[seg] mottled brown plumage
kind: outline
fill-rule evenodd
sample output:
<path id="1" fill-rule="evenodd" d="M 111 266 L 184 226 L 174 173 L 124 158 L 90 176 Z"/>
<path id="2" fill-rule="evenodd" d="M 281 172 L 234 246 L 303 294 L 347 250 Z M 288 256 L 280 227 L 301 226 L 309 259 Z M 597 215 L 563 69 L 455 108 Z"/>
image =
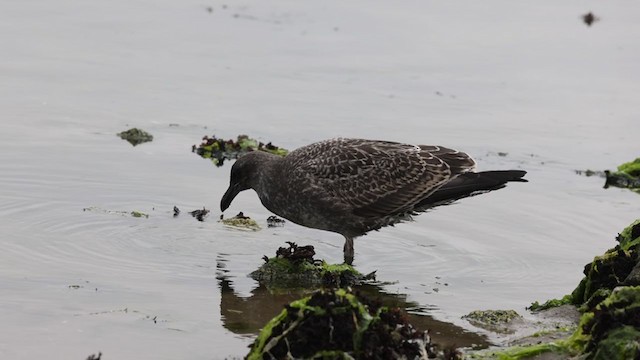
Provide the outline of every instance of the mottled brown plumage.
<path id="1" fill-rule="evenodd" d="M 503 187 L 507 181 L 523 181 L 524 171 L 511 170 L 474 173 L 475 161 L 465 153 L 439 146 L 425 145 L 418 146 L 384 141 L 338 138 L 315 143 L 295 150 L 283 158 L 264 152 L 252 152 L 238 159 L 231 169 L 231 185 L 220 202 L 223 212 L 239 192 L 250 188 L 255 190 L 264 206 L 272 212 L 300 225 L 340 233 L 346 238 L 345 259 L 349 263 L 353 258 L 353 239 L 366 233 L 410 218 L 413 214 L 469 196 Z"/>

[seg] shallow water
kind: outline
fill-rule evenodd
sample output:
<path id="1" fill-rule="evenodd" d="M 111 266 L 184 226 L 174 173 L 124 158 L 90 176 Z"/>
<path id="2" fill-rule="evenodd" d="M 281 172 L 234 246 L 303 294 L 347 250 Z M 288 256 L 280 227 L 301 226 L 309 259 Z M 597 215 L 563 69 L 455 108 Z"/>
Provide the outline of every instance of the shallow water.
<path id="1" fill-rule="evenodd" d="M 508 1 L 440 3 L 432 2 L 247 2 L 235 3 L 182 1 L 91 2 L 69 1 L 4 2 L 0 7 L 0 78 L 0 240 L 3 250 L 0 254 L 0 358 L 83 358 L 101 350 L 108 358 L 211 359 L 244 355 L 257 329 L 297 294 L 270 294 L 246 276 L 287 240 L 315 246 L 318 256 L 332 262 L 341 261 L 342 237 L 293 225 L 254 232 L 231 230 L 218 223 L 218 202 L 228 183 L 228 166 L 217 168 L 189 151 L 203 135 L 234 136 L 245 133 L 290 149 L 332 136 L 350 136 L 447 145 L 472 153 L 482 169 L 526 169 L 530 181 L 418 216 L 415 221 L 356 239 L 356 266 L 364 273 L 376 270 L 382 285 L 365 289 L 409 309 L 419 327 L 435 329 L 437 339 L 467 345 L 498 341 L 459 318 L 474 309 L 511 308 L 522 312 L 530 302 L 560 296 L 574 289 L 585 263 L 614 244 L 614 234 L 639 216 L 640 197 L 621 189 L 602 190 L 602 179 L 575 176 L 574 169 L 606 169 L 639 156 L 637 108 L 640 98 L 640 25 L 634 17 L 640 5 L 624 1 L 517 4 Z M 264 226 L 269 215 L 252 192 L 244 192 L 235 201 L 229 213 L 242 210 Z M 114 135 L 134 125 L 152 133 L 155 141 L 134 147 Z M 91 207 L 112 211 L 143 211 L 149 219 L 82 210 Z M 204 222 L 197 222 L 185 212 L 204 207 L 214 210 Z M 587 28 L 579 16 L 591 10 L 602 19 Z M 173 205 L 184 211 L 173 219 Z"/>

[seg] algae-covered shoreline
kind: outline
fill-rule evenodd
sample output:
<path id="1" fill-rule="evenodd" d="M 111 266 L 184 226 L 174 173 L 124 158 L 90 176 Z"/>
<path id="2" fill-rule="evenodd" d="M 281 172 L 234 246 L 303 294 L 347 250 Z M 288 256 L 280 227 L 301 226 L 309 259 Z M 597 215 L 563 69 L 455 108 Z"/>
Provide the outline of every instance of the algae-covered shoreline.
<path id="1" fill-rule="evenodd" d="M 585 266 L 583 278 L 572 293 L 560 299 L 548 300 L 542 304 L 535 302 L 528 308 L 535 313 L 565 306 L 576 307 L 581 313 L 579 321 L 572 332 L 564 332 L 566 336 L 524 346 L 516 346 L 505 349 L 483 351 L 469 354 L 471 358 L 492 359 L 527 359 L 543 354 L 549 359 L 560 359 L 580 357 L 582 359 L 638 359 L 640 355 L 640 218 L 623 230 L 616 238 L 618 244 L 601 255 L 595 257 L 593 261 Z"/>

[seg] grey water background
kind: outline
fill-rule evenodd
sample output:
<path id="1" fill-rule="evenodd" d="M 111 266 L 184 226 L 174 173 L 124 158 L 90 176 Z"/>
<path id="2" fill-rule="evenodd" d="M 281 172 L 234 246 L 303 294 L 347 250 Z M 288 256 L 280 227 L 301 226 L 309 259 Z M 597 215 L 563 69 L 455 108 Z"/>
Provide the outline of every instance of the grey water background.
<path id="1" fill-rule="evenodd" d="M 500 341 L 459 318 L 474 309 L 523 309 L 533 301 L 562 296 L 577 284 L 584 264 L 614 244 L 614 235 L 640 215 L 640 197 L 622 189 L 602 190 L 602 179 L 576 176 L 575 169 L 608 169 L 639 156 L 640 52 L 639 3 L 628 1 L 511 2 L 341 1 L 122 1 L 100 2 L 62 0 L 58 1 L 4 1 L 0 3 L 0 315 L 0 359 L 82 359 L 101 350 L 109 359 L 212 359 L 244 355 L 257 329 L 295 295 L 271 294 L 246 276 L 287 240 L 314 245 L 320 258 L 339 263 L 343 239 L 338 235 L 287 224 L 284 228 L 266 229 L 267 212 L 252 192 L 241 193 L 227 215 L 242 210 L 264 226 L 260 232 L 233 231 L 217 222 L 219 200 L 228 183 L 229 165 L 219 168 L 189 151 L 206 134 L 230 138 L 244 133 L 289 149 L 337 135 L 451 146 L 474 155 L 481 169 L 526 169 L 530 181 L 418 216 L 415 221 L 356 239 L 356 267 L 363 272 L 375 271 L 385 284 L 371 290 L 409 308 L 415 322 L 435 329 L 441 339 L 466 345 Z M 114 135 L 134 125 L 154 134 L 153 142 L 133 147 Z M 84 210 L 87 206 L 114 211 L 145 211 L 149 219 Z M 184 212 L 205 206 L 213 212 L 199 223 Z M 587 28 L 579 16 L 591 10 L 602 20 Z M 171 217 L 174 204 L 184 211 L 178 218 Z"/>

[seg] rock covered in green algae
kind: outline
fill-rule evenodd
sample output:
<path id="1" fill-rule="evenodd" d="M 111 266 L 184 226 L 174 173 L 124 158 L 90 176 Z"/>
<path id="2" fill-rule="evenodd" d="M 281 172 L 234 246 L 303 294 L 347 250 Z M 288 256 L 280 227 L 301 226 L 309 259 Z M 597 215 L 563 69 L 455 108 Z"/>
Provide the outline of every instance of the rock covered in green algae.
<path id="1" fill-rule="evenodd" d="M 640 287 L 633 276 L 636 269 L 638 269 L 640 241 L 640 218 L 623 230 L 617 237 L 618 245 L 601 256 L 596 257 L 593 262 L 585 267 L 585 277 L 573 293 L 557 301 L 551 301 L 536 307 L 552 306 L 569 302 L 580 307 L 582 314 L 579 325 L 573 334 L 567 339 L 521 347 L 516 347 L 477 355 L 473 358 L 498 359 L 526 359 L 544 353 L 548 358 L 561 359 L 577 357 L 588 360 L 623 359 L 640 359 Z"/>
<path id="2" fill-rule="evenodd" d="M 583 358 L 600 360 L 611 359 L 640 359 L 640 287 L 634 286 L 622 286 L 613 290 L 610 295 L 598 304 L 592 310 L 584 312 L 577 330 L 566 343 L 568 349 L 584 354 Z"/>
<path id="3" fill-rule="evenodd" d="M 270 258 L 264 257 L 265 263 L 258 269 L 250 274 L 252 278 L 270 288 L 306 288 L 324 286 L 346 287 L 358 284 L 374 278 L 374 273 L 364 276 L 349 264 L 329 264 L 323 261 L 313 259 L 315 252 L 313 246 L 299 246 L 292 242 L 287 242 L 289 247 L 279 247 L 275 257 Z"/>
<path id="4" fill-rule="evenodd" d="M 323 359 L 422 359 L 437 357 L 428 334 L 415 329 L 398 309 L 390 309 L 369 301 L 345 289 L 317 291 L 310 296 L 293 302 L 285 307 L 283 311 L 265 326 L 253 344 L 246 359 L 283 359 L 288 358 Z"/>
<path id="5" fill-rule="evenodd" d="M 585 277 L 571 295 L 572 303 L 576 305 L 582 305 L 587 304 L 587 309 L 593 308 L 599 301 L 589 301 L 592 297 L 596 296 L 601 299 L 609 295 L 607 291 L 612 291 L 616 287 L 622 285 L 627 285 L 627 279 L 634 280 L 629 277 L 639 262 L 640 248 L 640 218 L 623 230 L 616 238 L 619 244 L 602 255 L 595 257 L 593 262 L 586 265 L 584 271 Z"/>
<path id="6" fill-rule="evenodd" d="M 640 285 L 640 218 L 626 228 L 616 237 L 617 245 L 600 256 L 596 256 L 593 261 L 585 266 L 584 271 L 585 276 L 573 292 L 560 299 L 550 300 L 541 305 L 537 302 L 533 303 L 529 309 L 534 311 L 570 303 L 579 306 L 583 306 L 583 310 L 591 309 L 610 294 L 613 289 L 622 285 Z"/>
<path id="7" fill-rule="evenodd" d="M 217 166 L 223 166 L 224 160 L 231 159 L 236 159 L 244 153 L 252 151 L 262 151 L 269 152 L 276 155 L 285 156 L 289 152 L 285 149 L 275 146 L 270 142 L 265 144 L 249 137 L 246 135 L 239 135 L 235 141 L 231 139 L 227 140 L 215 137 L 215 135 L 211 137 L 203 136 L 202 143 L 197 146 L 193 144 L 192 151 L 204 158 L 209 158 Z"/>
<path id="8" fill-rule="evenodd" d="M 475 310 L 461 318 L 468 320 L 473 325 L 492 331 L 499 332 L 514 332 L 510 328 L 514 321 L 522 319 L 522 318 L 515 310 Z"/>
<path id="9" fill-rule="evenodd" d="M 605 171 L 606 179 L 605 188 L 612 186 L 631 189 L 635 192 L 640 193 L 640 158 L 636 158 L 634 161 L 628 162 L 619 166 L 616 172 Z"/>
<path id="10" fill-rule="evenodd" d="M 142 143 L 149 142 L 153 140 L 153 136 L 149 133 L 143 130 L 136 128 L 132 128 L 130 129 L 116 134 L 121 138 L 127 141 L 134 146 L 138 145 Z"/>

